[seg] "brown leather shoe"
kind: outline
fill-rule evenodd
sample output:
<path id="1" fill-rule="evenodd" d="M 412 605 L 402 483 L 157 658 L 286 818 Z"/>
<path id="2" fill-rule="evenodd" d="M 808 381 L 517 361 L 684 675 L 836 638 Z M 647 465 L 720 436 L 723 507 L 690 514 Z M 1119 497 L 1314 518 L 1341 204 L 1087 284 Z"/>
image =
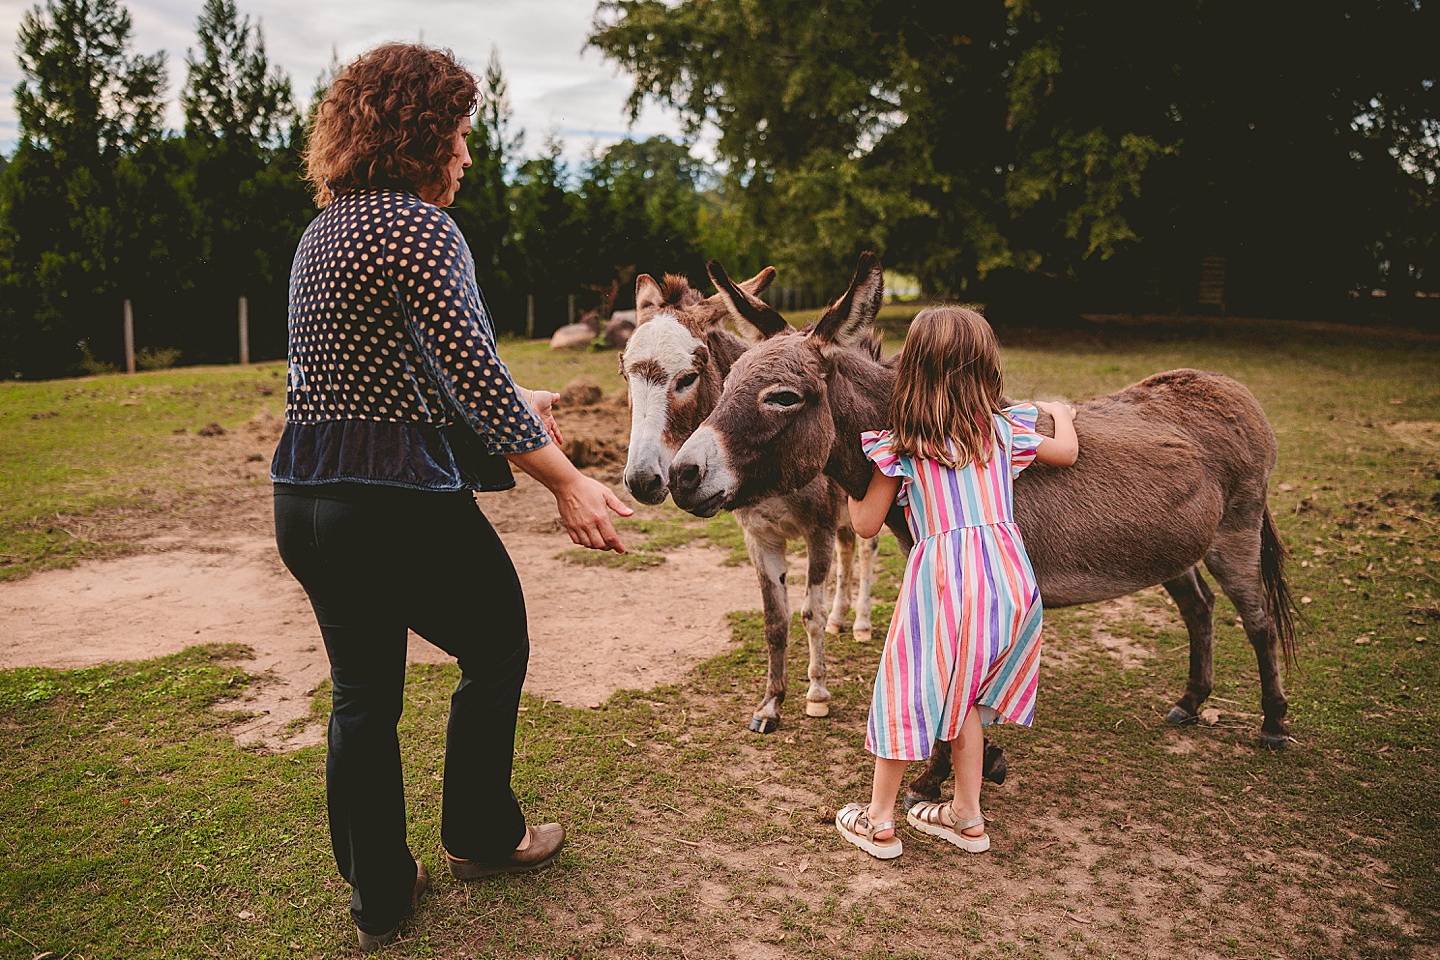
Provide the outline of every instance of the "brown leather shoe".
<path id="1" fill-rule="evenodd" d="M 370 934 L 356 927 L 360 952 L 365 953 L 372 953 L 395 940 L 399 933 L 400 923 L 394 929 L 382 934 Z M 413 911 L 429 885 L 429 874 L 422 862 L 415 860 L 417 871 L 415 885 L 409 912 Z"/>
<path id="2" fill-rule="evenodd" d="M 564 827 L 557 823 L 548 823 L 535 827 L 527 827 L 531 843 L 523 850 L 513 851 L 508 857 L 494 861 L 467 860 L 456 858 L 446 852 L 446 857 L 452 876 L 459 880 L 471 880 L 495 875 L 534 872 L 550 866 L 563 848 L 565 837 Z"/>

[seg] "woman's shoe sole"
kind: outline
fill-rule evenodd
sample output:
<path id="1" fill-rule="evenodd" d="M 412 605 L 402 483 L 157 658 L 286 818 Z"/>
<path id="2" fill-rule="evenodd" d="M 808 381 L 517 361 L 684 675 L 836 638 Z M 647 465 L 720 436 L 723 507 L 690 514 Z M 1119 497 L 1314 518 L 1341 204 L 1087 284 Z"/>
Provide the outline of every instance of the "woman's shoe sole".
<path id="1" fill-rule="evenodd" d="M 463 881 L 508 874 L 520 874 L 536 872 L 547 868 L 552 865 L 561 852 L 561 847 L 545 858 L 532 863 L 518 864 L 482 864 L 471 861 L 449 859 L 448 863 L 452 877 Z"/>

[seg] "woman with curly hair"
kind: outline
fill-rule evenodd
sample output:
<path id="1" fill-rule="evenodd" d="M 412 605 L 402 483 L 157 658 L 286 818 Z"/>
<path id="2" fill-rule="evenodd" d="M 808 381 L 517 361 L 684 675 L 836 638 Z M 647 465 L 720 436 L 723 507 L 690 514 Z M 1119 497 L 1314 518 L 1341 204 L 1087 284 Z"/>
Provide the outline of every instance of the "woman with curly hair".
<path id="1" fill-rule="evenodd" d="M 624 552 L 608 513 L 632 513 L 607 487 L 579 472 L 560 451 L 550 392 L 520 389 L 496 354 L 494 330 L 466 241 L 447 212 L 471 159 L 465 143 L 478 95 L 475 79 L 449 52 L 414 44 L 386 44 L 361 56 L 339 73 L 311 120 L 305 169 L 321 211 L 300 240 L 291 273 L 286 421 L 272 464 L 277 542 L 281 557 L 310 597 L 330 660 L 333 692 L 326 767 L 328 822 L 337 866 L 352 888 L 352 911 L 362 951 L 389 943 L 429 881 L 409 848 L 397 726 L 402 707 L 408 629 L 455 656 L 463 674 L 451 700 L 444 769 L 442 838 L 449 869 L 459 879 L 539 869 L 553 862 L 565 839 L 559 823 L 529 827 L 510 786 L 517 709 L 530 651 L 521 585 L 506 550 L 472 494 L 513 487 L 512 464 L 554 492 L 561 521 L 575 544 Z"/>

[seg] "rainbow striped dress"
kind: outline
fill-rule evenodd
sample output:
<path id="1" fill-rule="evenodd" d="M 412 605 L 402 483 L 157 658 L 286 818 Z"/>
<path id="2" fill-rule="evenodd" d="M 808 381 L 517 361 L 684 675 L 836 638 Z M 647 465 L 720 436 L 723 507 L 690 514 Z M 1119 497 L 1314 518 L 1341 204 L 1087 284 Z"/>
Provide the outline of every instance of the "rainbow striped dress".
<path id="1" fill-rule="evenodd" d="M 1035 430 L 1037 407 L 1019 404 L 994 417 L 997 440 L 990 463 L 950 469 L 937 462 L 895 455 L 889 430 L 861 434 L 861 447 L 883 474 L 904 479 L 896 502 L 903 505 L 916 545 L 909 557 L 876 679 L 865 748 L 879 757 L 909 760 L 926 759 L 936 739 L 953 740 L 972 704 L 978 707 L 982 723 L 1009 722 L 1029 725 L 1033 719 L 1040 653 L 1042 610 L 1038 586 L 1013 515 L 1013 479 L 1033 461 L 1042 437 Z"/>

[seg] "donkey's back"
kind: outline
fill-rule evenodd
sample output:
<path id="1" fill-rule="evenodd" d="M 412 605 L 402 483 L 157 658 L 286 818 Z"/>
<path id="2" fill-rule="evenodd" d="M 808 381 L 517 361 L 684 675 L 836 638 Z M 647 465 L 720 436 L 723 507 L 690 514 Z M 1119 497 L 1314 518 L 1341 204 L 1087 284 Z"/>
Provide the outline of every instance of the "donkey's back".
<path id="1" fill-rule="evenodd" d="M 1171 580 L 1193 567 L 1208 554 L 1227 515 L 1263 514 L 1269 474 L 1276 462 L 1276 440 L 1257 401 L 1243 386 L 1225 376 L 1193 370 L 1174 370 L 1152 376 L 1118 392 L 1078 404 L 1075 425 L 1081 448 L 1077 463 L 1063 470 L 1037 464 L 1022 472 L 1015 485 L 1016 516 L 1047 606 L 1057 607 L 1113 598 Z M 1044 416 L 1041 432 L 1053 432 Z"/>

